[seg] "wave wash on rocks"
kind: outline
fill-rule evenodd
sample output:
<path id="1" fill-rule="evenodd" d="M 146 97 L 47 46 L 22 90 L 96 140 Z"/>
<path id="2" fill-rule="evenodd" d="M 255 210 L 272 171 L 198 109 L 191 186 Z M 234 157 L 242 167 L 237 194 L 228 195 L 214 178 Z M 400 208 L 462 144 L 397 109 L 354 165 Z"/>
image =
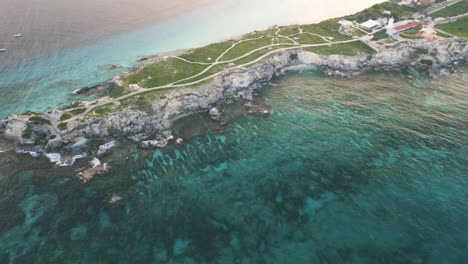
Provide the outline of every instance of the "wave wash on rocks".
<path id="1" fill-rule="evenodd" d="M 182 89 L 170 92 L 162 99 L 153 101 L 150 109 L 141 110 L 133 105 L 127 107 L 119 111 L 110 113 L 103 117 L 86 120 L 70 122 L 68 130 L 60 131 L 48 123 L 42 123 L 31 125 L 28 120 L 19 116 L 12 116 L 0 122 L 0 136 L 13 140 L 19 145 L 28 145 L 38 147 L 48 152 L 63 152 L 77 154 L 96 152 L 98 148 L 95 142 L 105 143 L 112 139 L 120 139 L 124 138 L 139 142 L 171 135 L 171 124 L 179 118 L 197 112 L 208 112 L 212 109 L 218 109 L 228 102 L 237 99 L 252 100 L 254 91 L 266 85 L 274 78 L 289 70 L 308 69 L 318 68 L 323 70 L 329 75 L 350 77 L 364 72 L 377 71 L 405 71 L 411 67 L 436 73 L 443 70 L 454 71 L 456 66 L 464 65 L 468 59 L 468 49 L 466 40 L 458 39 L 447 39 L 434 42 L 415 45 L 404 45 L 380 51 L 372 55 L 362 54 L 354 56 L 336 55 L 320 55 L 309 51 L 297 50 L 283 51 L 273 55 L 266 60 L 247 69 L 233 69 L 215 78 L 209 83 L 195 89 Z M 24 134 L 28 128 L 30 136 L 25 139 Z"/>

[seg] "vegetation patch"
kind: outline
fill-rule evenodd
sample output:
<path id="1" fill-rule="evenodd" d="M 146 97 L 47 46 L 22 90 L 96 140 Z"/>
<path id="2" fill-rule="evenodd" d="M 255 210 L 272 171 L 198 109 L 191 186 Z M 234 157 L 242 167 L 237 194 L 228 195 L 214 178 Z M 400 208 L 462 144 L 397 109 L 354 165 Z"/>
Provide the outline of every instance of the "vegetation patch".
<path id="1" fill-rule="evenodd" d="M 71 110 L 70 113 L 76 116 L 77 115 L 78 115 L 86 111 L 86 108 L 76 108 L 78 109 Z"/>
<path id="2" fill-rule="evenodd" d="M 250 55 L 243 58 L 235 61 L 234 63 L 237 65 L 242 65 L 247 63 L 252 62 L 263 56 L 268 53 L 273 51 L 276 50 L 284 48 L 293 47 L 292 45 L 279 45 L 281 46 L 277 46 L 271 47 L 271 49 L 266 48 L 255 52 Z"/>
<path id="3" fill-rule="evenodd" d="M 36 112 L 31 111 L 27 111 L 21 114 L 22 115 L 29 116 L 41 114 Z"/>
<path id="4" fill-rule="evenodd" d="M 229 51 L 222 57 L 220 61 L 229 61 L 235 59 L 252 51 L 272 44 L 272 38 L 270 37 L 265 37 L 258 39 L 254 40 L 250 40 L 240 43 L 233 48 Z"/>
<path id="5" fill-rule="evenodd" d="M 22 132 L 22 138 L 26 139 L 30 139 L 32 136 L 32 129 L 30 125 L 29 124 L 25 127 L 27 128 Z"/>
<path id="6" fill-rule="evenodd" d="M 454 22 L 440 25 L 437 26 L 437 28 L 459 37 L 468 38 L 468 16 L 464 18 Z"/>
<path id="7" fill-rule="evenodd" d="M 303 34 L 298 35 L 295 37 L 300 38 L 296 41 L 300 44 L 319 44 L 326 43 L 326 41 L 322 38 L 318 36 L 310 34 L 305 33 Z"/>
<path id="8" fill-rule="evenodd" d="M 388 36 L 385 30 L 382 30 L 374 34 L 372 40 L 376 41 L 387 38 Z"/>
<path id="9" fill-rule="evenodd" d="M 58 124 L 57 127 L 59 130 L 66 130 L 67 128 L 67 123 L 63 122 L 62 122 Z"/>
<path id="10" fill-rule="evenodd" d="M 113 98 L 117 98 L 127 94 L 131 92 L 132 92 L 132 90 L 128 88 L 121 86 L 120 86 L 113 88 L 109 93 L 109 97 Z"/>
<path id="11" fill-rule="evenodd" d="M 203 47 L 190 50 L 186 53 L 180 56 L 180 57 L 190 61 L 197 62 L 203 62 L 207 63 L 214 62 L 221 54 L 235 43 L 232 39 L 228 41 L 216 43 Z M 208 59 L 211 58 L 211 60 Z"/>
<path id="12" fill-rule="evenodd" d="M 433 65 L 433 61 L 429 60 L 423 59 L 419 61 L 420 63 L 427 66 L 431 66 Z"/>
<path id="13" fill-rule="evenodd" d="M 114 104 L 113 103 L 109 103 L 95 108 L 92 112 L 88 113 L 85 118 L 90 118 L 94 117 L 97 118 L 105 116 L 111 113 L 115 110 Z"/>
<path id="14" fill-rule="evenodd" d="M 73 114 L 72 114 L 68 112 L 65 113 L 61 115 L 63 116 L 60 117 L 60 121 L 68 120 L 69 119 L 73 117 Z"/>
<path id="15" fill-rule="evenodd" d="M 447 38 L 451 38 L 453 37 L 449 35 L 442 32 L 436 32 L 436 34 L 440 37 Z"/>
<path id="16" fill-rule="evenodd" d="M 86 108 L 82 107 L 83 108 L 77 108 L 72 110 L 68 112 L 63 113 L 61 117 L 60 116 L 60 121 L 64 121 L 69 119 L 86 111 Z"/>
<path id="17" fill-rule="evenodd" d="M 431 14 L 430 16 L 435 19 L 435 18 L 444 17 L 451 17 L 456 16 L 462 14 L 468 13 L 468 0 L 463 0 L 465 1 L 462 1 L 447 7 L 443 9 Z"/>
<path id="18" fill-rule="evenodd" d="M 29 118 L 29 121 L 34 123 L 37 124 L 49 124 L 50 126 L 51 122 L 49 120 L 40 116 L 33 116 Z"/>
<path id="19" fill-rule="evenodd" d="M 384 16 L 391 17 L 395 17 L 396 21 L 404 19 L 410 17 L 413 13 L 417 11 L 416 8 L 405 5 L 400 5 L 395 3 L 389 2 L 383 2 L 385 3 L 378 4 L 357 13 L 353 15 L 347 16 L 346 15 L 345 19 L 358 22 L 358 23 L 362 23 L 370 19 L 377 19 Z M 383 11 L 389 11 L 392 13 L 389 15 L 385 15 Z"/>
<path id="20" fill-rule="evenodd" d="M 331 37 L 335 40 L 338 41 L 349 40 L 352 38 L 339 32 L 340 25 L 338 23 L 338 19 L 331 19 L 322 22 L 318 24 L 304 25 L 303 28 L 305 32 L 307 32 L 317 34 L 326 37 Z"/>
<path id="21" fill-rule="evenodd" d="M 203 71 L 207 66 L 203 65 L 189 63 L 176 58 L 169 58 L 164 60 L 143 66 L 140 70 L 135 73 L 131 74 L 123 79 L 126 83 L 131 84 L 137 84 L 141 87 L 149 88 L 154 87 L 165 85 L 197 74 Z"/>
<path id="22" fill-rule="evenodd" d="M 200 75 L 182 82 L 179 83 L 181 84 L 188 84 L 196 81 L 201 80 L 223 70 L 227 68 L 227 64 L 219 64 L 215 66 L 214 66 L 204 73 Z M 177 84 L 179 84 L 178 82 Z"/>
<path id="23" fill-rule="evenodd" d="M 280 29 L 278 33 L 279 35 L 288 36 L 299 33 L 299 26 L 291 26 L 287 27 L 280 27 Z"/>
<path id="24" fill-rule="evenodd" d="M 305 48 L 305 50 L 325 55 L 339 54 L 343 55 L 352 56 L 356 55 L 360 53 L 372 54 L 376 52 L 370 47 L 364 43 L 360 41 L 356 41 L 354 42 L 346 43 L 334 45 L 330 45 L 314 47 Z"/>
<path id="25" fill-rule="evenodd" d="M 422 48 L 417 48 L 415 54 L 420 55 L 427 55 L 429 53 L 428 49 Z"/>

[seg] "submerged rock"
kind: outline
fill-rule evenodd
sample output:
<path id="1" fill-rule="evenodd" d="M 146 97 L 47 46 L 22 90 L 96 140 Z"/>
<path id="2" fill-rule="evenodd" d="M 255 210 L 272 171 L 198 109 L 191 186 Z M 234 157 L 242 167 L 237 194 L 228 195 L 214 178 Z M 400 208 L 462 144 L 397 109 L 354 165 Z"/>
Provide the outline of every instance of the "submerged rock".
<path id="1" fill-rule="evenodd" d="M 222 115 L 222 113 L 220 109 L 216 107 L 214 107 L 209 110 L 209 114 L 212 120 L 219 121 Z"/>
<path id="2" fill-rule="evenodd" d="M 78 172 L 78 177 L 82 179 L 85 183 L 91 180 L 96 176 L 102 176 L 106 175 L 110 173 L 111 167 L 106 163 L 101 164 L 99 160 L 95 158 L 91 161 L 91 163 L 92 167 L 83 171 L 79 173 Z"/>
<path id="3" fill-rule="evenodd" d="M 65 167 L 72 166 L 76 161 L 85 157 L 86 157 L 86 154 L 82 154 L 71 156 L 64 156 L 59 153 L 45 153 L 44 156 L 52 163 L 60 167 Z"/>
<path id="4" fill-rule="evenodd" d="M 114 204 L 115 204 L 122 200 L 122 197 L 114 193 L 113 195 L 112 193 L 112 196 L 109 202 L 109 203 Z"/>
<path id="5" fill-rule="evenodd" d="M 165 139 L 159 139 L 157 140 L 149 140 L 141 142 L 141 147 L 145 149 L 152 148 L 161 148 L 165 147 L 168 143 L 169 142 Z"/>
<path id="6" fill-rule="evenodd" d="M 174 241 L 173 248 L 173 254 L 174 256 L 178 256 L 184 254 L 190 246 L 191 242 L 190 240 L 177 239 Z"/>
<path id="7" fill-rule="evenodd" d="M 115 147 L 118 146 L 118 142 L 114 140 L 113 140 L 109 142 L 99 146 L 98 152 L 97 155 L 100 156 L 108 152 Z"/>
<path id="8" fill-rule="evenodd" d="M 176 144 L 180 146 L 181 145 L 183 144 L 184 140 L 181 138 L 177 138 L 176 140 Z"/>

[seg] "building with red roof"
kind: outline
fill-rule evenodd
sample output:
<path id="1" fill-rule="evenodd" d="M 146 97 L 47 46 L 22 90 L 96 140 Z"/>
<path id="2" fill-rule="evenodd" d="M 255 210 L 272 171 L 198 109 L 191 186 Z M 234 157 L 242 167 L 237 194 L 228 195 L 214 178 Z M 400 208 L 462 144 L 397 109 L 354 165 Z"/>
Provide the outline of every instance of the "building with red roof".
<path id="1" fill-rule="evenodd" d="M 392 25 L 391 26 L 391 27 L 387 29 L 387 34 L 390 36 L 412 29 L 418 27 L 420 24 L 421 23 L 417 20 L 404 20 L 406 21 L 401 21 Z"/>

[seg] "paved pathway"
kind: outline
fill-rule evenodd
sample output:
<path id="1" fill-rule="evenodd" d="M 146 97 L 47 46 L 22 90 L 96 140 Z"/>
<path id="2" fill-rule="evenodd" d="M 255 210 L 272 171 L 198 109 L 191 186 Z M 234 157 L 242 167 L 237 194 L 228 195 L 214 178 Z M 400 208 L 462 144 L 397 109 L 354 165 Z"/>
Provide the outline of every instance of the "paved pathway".
<path id="1" fill-rule="evenodd" d="M 421 17 L 425 15 L 434 13 L 459 2 L 463 1 L 465 0 L 448 0 L 446 1 L 438 4 L 434 4 L 427 8 L 422 11 L 415 13 L 414 17 L 417 18 Z"/>
<path id="2" fill-rule="evenodd" d="M 115 103 L 119 101 L 139 94 L 157 90 L 169 88 L 177 88 L 195 85 L 220 75 L 232 69 L 242 69 L 250 65 L 254 64 L 275 53 L 290 50 L 303 48 L 325 46 L 341 44 L 354 42 L 364 40 L 367 36 L 361 38 L 342 41 L 331 42 L 316 44 L 298 44 L 288 43 L 273 44 L 258 48 L 236 58 L 231 60 L 221 61 L 222 57 L 239 44 L 246 41 L 261 39 L 266 36 L 260 36 L 262 37 L 242 40 L 235 43 L 216 58 L 216 60 L 212 63 L 207 64 L 203 63 L 190 61 L 179 57 L 174 57 L 190 63 L 197 64 L 209 65 L 208 67 L 198 74 L 164 85 L 159 86 L 136 91 L 130 93 L 117 98 L 104 97 L 92 102 L 83 102 L 87 109 L 82 113 L 64 121 L 65 122 L 70 122 L 75 121 L 84 117 L 98 107 L 106 105 L 111 103 Z M 286 45 L 291 45 L 291 47 L 286 47 L 273 50 L 252 61 L 245 63 L 241 65 L 233 66 L 215 73 L 203 78 L 187 83 L 181 83 L 197 77 L 199 77 L 215 66 L 223 64 L 228 64 L 244 58 L 260 50 L 272 48 Z M 317 34 L 311 33 L 310 34 L 318 36 L 325 40 L 327 38 Z"/>

